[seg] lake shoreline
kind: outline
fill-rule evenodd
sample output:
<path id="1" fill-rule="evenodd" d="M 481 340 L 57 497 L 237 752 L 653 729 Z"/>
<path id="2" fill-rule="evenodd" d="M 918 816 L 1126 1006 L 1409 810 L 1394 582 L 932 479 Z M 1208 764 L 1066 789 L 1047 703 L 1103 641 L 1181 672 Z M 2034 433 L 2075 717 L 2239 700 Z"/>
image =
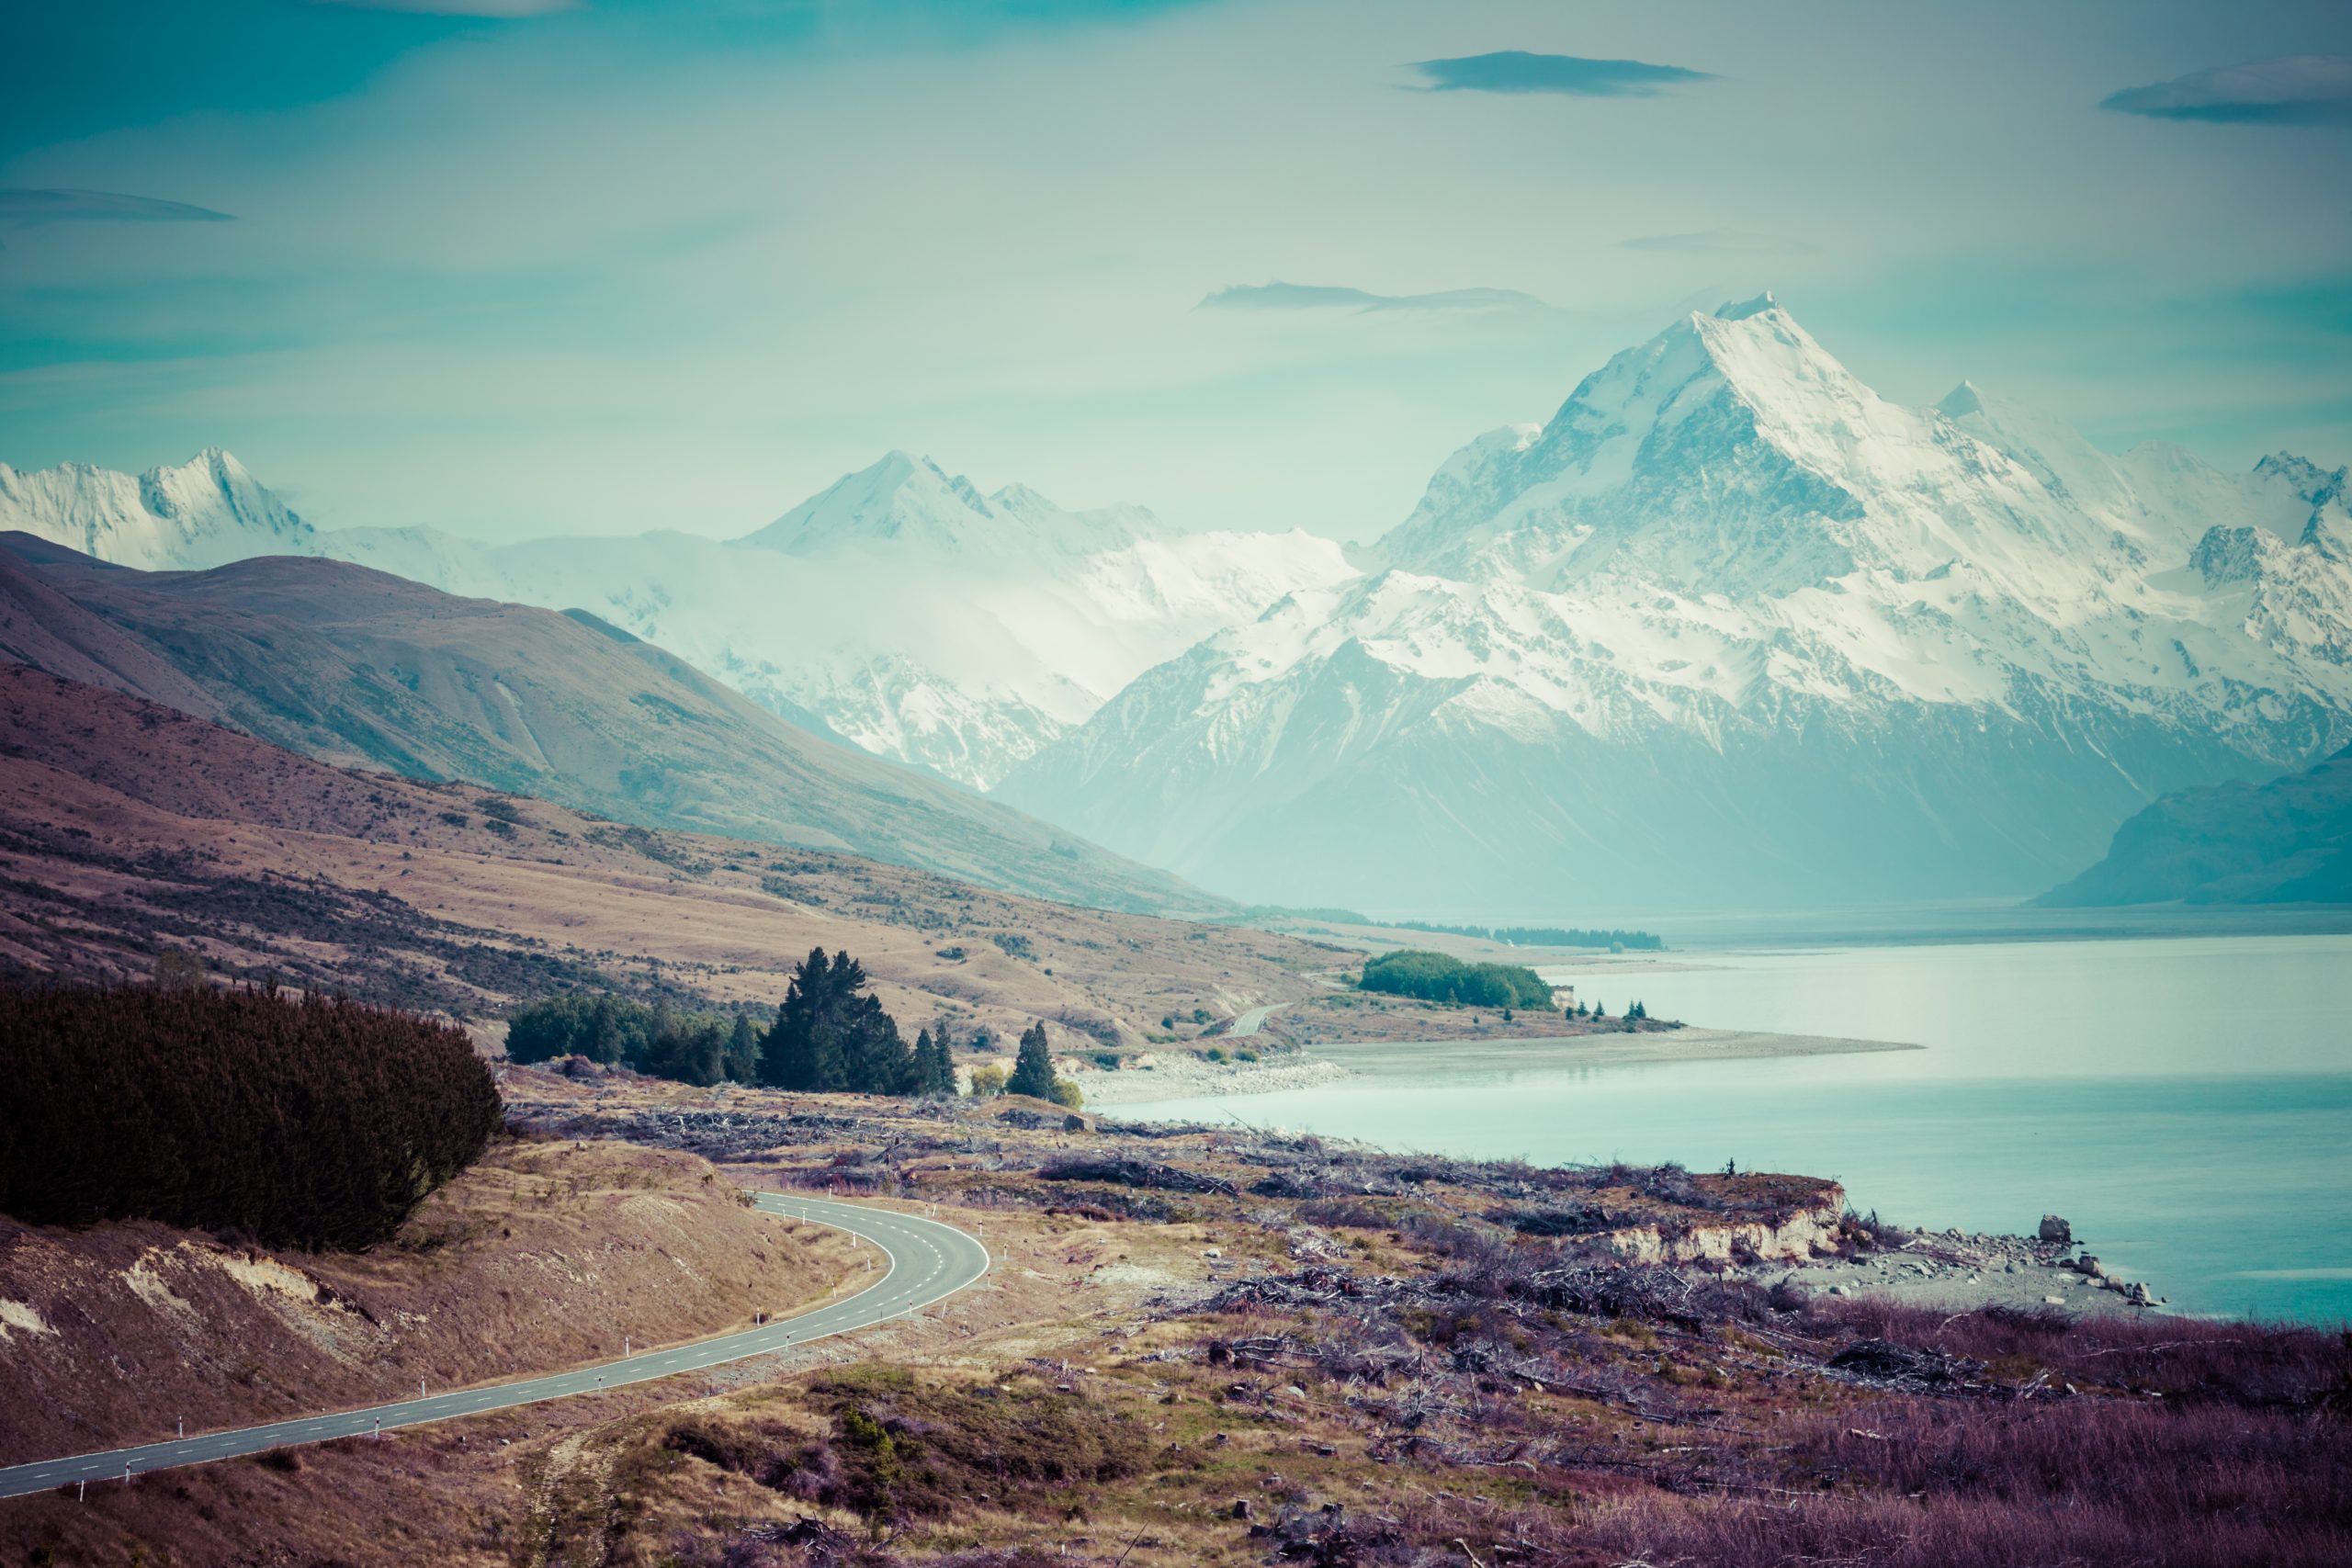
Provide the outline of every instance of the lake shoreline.
<path id="1" fill-rule="evenodd" d="M 1196 1056 L 1162 1054 L 1149 1068 L 1115 1070 L 1082 1069 L 1073 1076 L 1088 1109 L 1129 1108 L 1178 1100 L 1250 1096 L 1312 1088 L 1355 1078 L 1379 1079 L 1425 1072 L 1434 1064 L 1462 1071 L 1555 1070 L 1923 1050 L 1917 1044 L 1738 1030 L 1687 1028 L 1675 1030 L 1505 1040 L 1332 1043 L 1269 1054 L 1258 1061 L 1209 1062 Z"/>

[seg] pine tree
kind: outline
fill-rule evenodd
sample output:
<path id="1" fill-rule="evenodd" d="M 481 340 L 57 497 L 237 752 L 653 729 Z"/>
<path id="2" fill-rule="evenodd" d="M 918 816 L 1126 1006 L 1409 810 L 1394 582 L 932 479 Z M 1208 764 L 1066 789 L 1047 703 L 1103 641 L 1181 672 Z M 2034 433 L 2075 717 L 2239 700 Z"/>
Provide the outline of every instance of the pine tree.
<path id="1" fill-rule="evenodd" d="M 817 1040 L 819 1012 L 825 1003 L 831 978 L 830 959 L 819 946 L 798 965 L 788 981 L 786 995 L 763 1045 L 760 1070 L 760 1081 L 774 1088 L 808 1092 L 821 1087 Z"/>
<path id="2" fill-rule="evenodd" d="M 929 1092 L 951 1099 L 958 1093 L 957 1077 L 953 1058 L 952 1045 L 947 1032 L 943 1028 L 934 1033 L 933 1055 L 928 1077 Z"/>
<path id="3" fill-rule="evenodd" d="M 952 1096 L 955 1092 L 955 1077 L 944 1027 L 935 1035 L 929 1030 L 920 1031 L 914 1050 L 915 1093 L 928 1097 Z"/>
<path id="4" fill-rule="evenodd" d="M 877 999 L 866 995 L 850 999 L 839 1035 L 841 1088 L 851 1092 L 883 1095 L 909 1094 L 916 1090 L 914 1055 L 899 1032 L 895 1021 L 881 1008 Z"/>
<path id="5" fill-rule="evenodd" d="M 1054 1082 L 1053 1066 L 1043 1022 L 1034 1023 L 1021 1037 L 1014 1066 L 1006 1085 L 1006 1092 L 1049 1100 L 1053 1099 Z"/>
<path id="6" fill-rule="evenodd" d="M 723 1073 L 726 1077 L 737 1082 L 751 1083 L 758 1080 L 761 1051 L 761 1033 L 748 1014 L 738 1013 L 724 1052 Z"/>
<path id="7" fill-rule="evenodd" d="M 910 1093 L 916 1089 L 916 1064 L 894 1021 L 867 990 L 863 966 L 843 950 L 829 959 L 820 947 L 797 967 L 761 1053 L 761 1081 L 775 1087 L 810 1092 Z"/>

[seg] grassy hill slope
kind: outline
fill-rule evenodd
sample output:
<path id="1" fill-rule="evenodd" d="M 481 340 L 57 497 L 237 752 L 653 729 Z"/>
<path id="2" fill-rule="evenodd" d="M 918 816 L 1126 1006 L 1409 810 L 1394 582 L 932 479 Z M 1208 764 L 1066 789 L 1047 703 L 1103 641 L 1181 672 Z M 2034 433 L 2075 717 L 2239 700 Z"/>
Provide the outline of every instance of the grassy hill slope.
<path id="1" fill-rule="evenodd" d="M 81 681 L 105 685 L 221 722 L 320 761 L 536 795 L 628 823 L 857 853 L 1034 896 L 1128 910 L 1201 911 L 1218 903 L 1167 874 L 1126 861 L 1019 812 L 797 728 L 703 676 L 672 655 L 587 616 L 454 596 L 369 569 L 310 558 L 266 557 L 198 573 L 147 573 L 108 567 L 22 535 L 0 535 L 0 654 Z"/>

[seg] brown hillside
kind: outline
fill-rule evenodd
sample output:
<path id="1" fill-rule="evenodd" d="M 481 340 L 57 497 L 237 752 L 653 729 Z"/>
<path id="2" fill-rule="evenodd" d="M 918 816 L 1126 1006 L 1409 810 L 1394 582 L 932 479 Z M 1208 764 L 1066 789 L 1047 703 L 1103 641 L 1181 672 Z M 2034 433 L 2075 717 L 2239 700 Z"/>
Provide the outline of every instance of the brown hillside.
<path id="1" fill-rule="evenodd" d="M 857 853 L 1038 896 L 1120 908 L 1198 911 L 1218 903 L 1167 874 L 1121 859 L 1017 811 L 794 727 L 653 647 L 591 617 L 454 596 L 370 569 L 310 558 L 264 557 L 202 572 L 149 573 L 110 567 L 12 533 L 0 536 L 0 652 L 43 669 L 215 718 L 311 758 L 425 779 L 457 780 L 562 802 L 622 822 Z"/>
<path id="2" fill-rule="evenodd" d="M 785 971 L 812 946 L 846 947 L 863 959 L 885 1002 L 910 1030 L 944 1018 L 965 1037 L 981 1024 L 1008 1038 L 1041 1018 L 1064 1050 L 1101 1042 L 1138 1043 L 1164 1014 L 1204 1008 L 1216 1016 L 1309 994 L 1340 955 L 1293 938 L 1046 903 L 977 888 L 944 876 L 850 857 L 618 825 L 540 801 L 330 767 L 153 704 L 17 666 L 0 667 L 0 966 L 92 981 L 144 977 L 163 947 L 198 950 L 217 975 L 344 988 L 357 996 L 479 1019 L 561 988 L 594 984 L 639 994 L 771 1004 L 783 995 Z"/>
<path id="3" fill-rule="evenodd" d="M 166 1438 L 182 1416 L 192 1432 L 414 1394 L 420 1376 L 437 1390 L 617 1357 L 625 1334 L 640 1348 L 752 1325 L 753 1311 L 785 1312 L 852 1284 L 849 1249 L 835 1233 L 759 1213 L 740 1201 L 740 1188 L 692 1156 L 608 1143 L 506 1143 L 428 1200 L 391 1242 L 359 1255 L 272 1253 L 144 1221 L 75 1230 L 28 1227 L 0 1216 L 0 1404 L 13 1414 L 0 1427 L 0 1464 Z"/>

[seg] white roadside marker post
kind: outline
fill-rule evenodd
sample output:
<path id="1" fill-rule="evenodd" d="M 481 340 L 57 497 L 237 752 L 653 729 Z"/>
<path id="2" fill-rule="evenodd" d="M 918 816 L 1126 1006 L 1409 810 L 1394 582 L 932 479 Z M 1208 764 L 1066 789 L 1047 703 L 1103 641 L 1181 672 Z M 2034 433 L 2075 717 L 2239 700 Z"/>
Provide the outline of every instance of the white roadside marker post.
<path id="1" fill-rule="evenodd" d="M 185 1417 L 183 1416 L 176 1418 L 176 1437 L 181 1439 L 185 1439 Z"/>

